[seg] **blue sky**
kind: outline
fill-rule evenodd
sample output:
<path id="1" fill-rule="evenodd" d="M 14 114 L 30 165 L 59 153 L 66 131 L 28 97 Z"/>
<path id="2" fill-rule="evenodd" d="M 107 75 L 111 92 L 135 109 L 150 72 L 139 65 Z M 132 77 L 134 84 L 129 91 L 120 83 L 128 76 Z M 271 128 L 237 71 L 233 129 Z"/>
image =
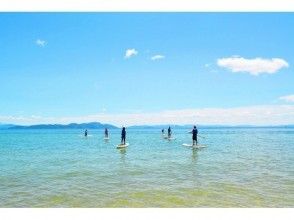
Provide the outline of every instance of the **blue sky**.
<path id="1" fill-rule="evenodd" d="M 174 112 L 174 116 L 188 110 L 195 113 L 193 120 L 197 122 L 197 113 L 215 108 L 220 118 L 210 121 L 210 115 L 205 111 L 205 118 L 200 119 L 202 123 L 231 123 L 221 119 L 223 109 L 239 114 L 236 109 L 268 108 L 277 115 L 286 114 L 270 123 L 294 123 L 293 109 L 294 99 L 294 75 L 292 70 L 294 45 L 294 13 L 266 13 L 108 13 L 0 13 L 0 46 L 1 50 L 0 69 L 1 82 L 0 93 L 0 122 L 10 122 L 23 124 L 30 123 L 84 121 L 97 120 L 119 124 L 123 123 L 128 124 L 123 118 L 139 118 L 132 123 L 137 124 L 145 123 L 152 115 L 159 118 L 154 123 L 161 123 L 160 115 Z M 187 118 L 176 123 L 186 123 L 192 118 Z M 250 123 L 260 120 L 254 111 L 255 118 Z M 239 120 L 233 118 L 232 123 L 244 123 Z M 125 56 L 129 49 L 129 57 Z M 265 119 L 261 124 L 269 120 Z"/>

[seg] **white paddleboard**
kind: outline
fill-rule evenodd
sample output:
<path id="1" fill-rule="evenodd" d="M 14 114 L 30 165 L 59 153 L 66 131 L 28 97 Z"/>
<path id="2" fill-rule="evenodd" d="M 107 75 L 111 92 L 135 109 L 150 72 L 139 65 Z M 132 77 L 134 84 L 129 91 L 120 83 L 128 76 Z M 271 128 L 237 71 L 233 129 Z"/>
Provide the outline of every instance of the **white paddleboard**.
<path id="1" fill-rule="evenodd" d="M 196 145 L 189 144 L 183 143 L 185 144 L 181 144 L 186 147 L 199 148 L 203 148 L 207 146 L 203 145 L 198 145 L 200 144 Z"/>
<path id="2" fill-rule="evenodd" d="M 129 143 L 125 143 L 127 144 L 118 144 L 117 147 L 118 149 L 125 148 L 129 146 Z"/>
<path id="3" fill-rule="evenodd" d="M 111 138 L 107 137 L 109 138 L 104 138 L 104 140 L 109 140 Z"/>

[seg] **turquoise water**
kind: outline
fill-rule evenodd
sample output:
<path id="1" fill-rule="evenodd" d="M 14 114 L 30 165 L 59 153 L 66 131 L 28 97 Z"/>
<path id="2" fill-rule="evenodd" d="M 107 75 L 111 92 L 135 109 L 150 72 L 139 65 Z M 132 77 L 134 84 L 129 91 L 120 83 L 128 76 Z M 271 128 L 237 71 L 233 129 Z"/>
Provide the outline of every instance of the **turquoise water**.
<path id="1" fill-rule="evenodd" d="M 186 130 L 173 130 L 176 140 L 168 141 L 162 138 L 159 130 L 127 130 L 127 141 L 131 145 L 125 150 L 119 150 L 114 147 L 119 141 L 119 131 L 110 131 L 110 141 L 104 142 L 102 130 L 90 130 L 91 137 L 86 138 L 79 136 L 84 131 L 76 130 L 0 130 L 0 207 L 294 207 L 294 129 L 273 128 L 229 129 L 221 129 L 201 129 L 200 134 L 204 137 L 199 140 L 208 147 L 200 149 L 183 148 L 182 143 L 189 143 L 191 138 Z"/>

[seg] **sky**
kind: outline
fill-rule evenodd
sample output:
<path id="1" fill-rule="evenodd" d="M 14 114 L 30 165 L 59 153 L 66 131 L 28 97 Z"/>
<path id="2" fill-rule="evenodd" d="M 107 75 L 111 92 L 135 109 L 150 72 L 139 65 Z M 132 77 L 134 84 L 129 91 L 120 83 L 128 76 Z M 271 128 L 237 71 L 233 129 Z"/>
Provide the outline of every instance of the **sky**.
<path id="1" fill-rule="evenodd" d="M 28 124 L 84 122 L 97 121 L 119 125 L 150 124 L 227 124 L 236 125 L 240 124 L 263 125 L 294 124 L 294 77 L 293 68 L 294 13 L 289 13 L 0 13 L 0 83 L 0 123 Z"/>

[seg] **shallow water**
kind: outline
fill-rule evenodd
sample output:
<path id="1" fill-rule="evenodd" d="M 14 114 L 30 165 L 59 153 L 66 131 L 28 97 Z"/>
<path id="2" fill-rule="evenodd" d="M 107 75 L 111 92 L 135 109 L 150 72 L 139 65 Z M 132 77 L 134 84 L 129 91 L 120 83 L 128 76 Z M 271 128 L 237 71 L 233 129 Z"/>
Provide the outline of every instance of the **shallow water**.
<path id="1" fill-rule="evenodd" d="M 110 141 L 104 142 L 102 130 L 90 130 L 91 137 L 85 138 L 81 136 L 83 131 L 77 130 L 0 130 L 0 207 L 294 207 L 294 129 L 278 128 L 251 128 L 247 129 L 233 128 L 227 129 L 223 128 L 215 129 L 201 129 L 199 140 L 207 148 L 197 149 L 182 146 L 182 143 L 191 143 L 191 134 L 187 134 L 187 130 L 174 130 L 176 140 L 170 141 L 163 139 L 159 131 L 155 129 L 143 130 L 127 130 L 127 141 L 131 144 L 126 150 L 118 150 L 115 146 L 119 141 L 120 135 L 118 130 L 110 131 Z"/>

